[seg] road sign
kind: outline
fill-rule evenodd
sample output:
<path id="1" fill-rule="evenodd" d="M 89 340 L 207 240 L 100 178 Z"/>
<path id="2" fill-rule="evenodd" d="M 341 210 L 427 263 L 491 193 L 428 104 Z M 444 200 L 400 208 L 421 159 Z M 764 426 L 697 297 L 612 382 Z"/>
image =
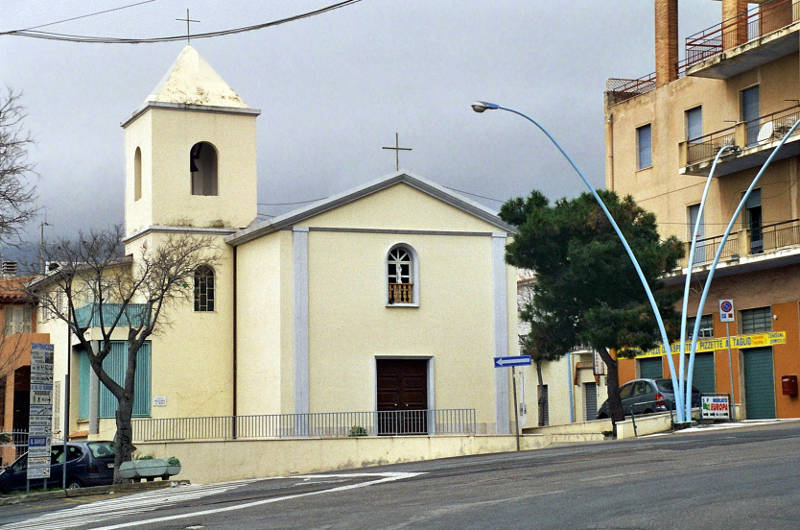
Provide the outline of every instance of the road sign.
<path id="1" fill-rule="evenodd" d="M 735 315 L 733 300 L 731 299 L 719 299 L 719 304 L 720 322 L 735 322 L 734 313 Z"/>
<path id="2" fill-rule="evenodd" d="M 494 359 L 494 366 L 500 368 L 512 366 L 523 366 L 532 364 L 532 360 L 531 356 L 524 355 L 520 356 L 496 357 Z"/>

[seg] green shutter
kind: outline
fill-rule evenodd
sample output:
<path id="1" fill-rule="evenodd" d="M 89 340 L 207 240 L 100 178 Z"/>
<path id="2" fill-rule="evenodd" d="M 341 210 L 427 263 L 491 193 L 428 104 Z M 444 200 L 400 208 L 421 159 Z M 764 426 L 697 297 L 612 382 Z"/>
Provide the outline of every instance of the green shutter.
<path id="1" fill-rule="evenodd" d="M 774 372 L 772 354 L 772 348 L 754 348 L 744 352 L 745 386 L 746 414 L 747 419 L 770 418 L 775 418 Z"/>
<path id="2" fill-rule="evenodd" d="M 90 371 L 91 369 L 87 353 L 84 350 L 78 353 L 79 357 L 79 414 L 78 412 L 79 419 L 89 419 L 89 399 Z"/>
<path id="3" fill-rule="evenodd" d="M 639 366 L 639 378 L 645 378 L 657 379 L 663 377 L 663 368 L 661 356 L 656 358 L 647 358 L 638 360 Z"/>
<path id="4" fill-rule="evenodd" d="M 134 388 L 134 398 L 133 417 L 148 417 L 150 413 L 150 375 L 151 365 L 150 358 L 151 354 L 149 342 L 144 342 L 137 355 L 137 367 Z M 127 341 L 112 341 L 110 353 L 103 362 L 103 368 L 117 384 L 124 384 L 124 380 L 127 362 Z M 101 383 L 100 394 L 100 404 L 99 417 L 104 418 L 113 418 L 117 409 L 117 398 Z"/>
<path id="5" fill-rule="evenodd" d="M 715 378 L 714 353 L 703 353 L 695 355 L 692 379 L 692 385 L 698 389 L 702 393 L 715 393 Z"/>

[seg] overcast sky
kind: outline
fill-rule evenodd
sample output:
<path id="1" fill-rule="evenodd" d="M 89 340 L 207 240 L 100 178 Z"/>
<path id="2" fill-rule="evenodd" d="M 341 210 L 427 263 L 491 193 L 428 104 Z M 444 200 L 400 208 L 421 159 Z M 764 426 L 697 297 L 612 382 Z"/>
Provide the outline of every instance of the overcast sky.
<path id="1" fill-rule="evenodd" d="M 502 0 L 488 1 L 363 0 L 358 4 L 312 18 L 244 34 L 192 41 L 192 45 L 249 105 L 262 111 L 258 121 L 258 198 L 261 203 L 284 203 L 325 197 L 394 171 L 394 152 L 380 149 L 393 144 L 398 131 L 401 145 L 414 151 L 401 153 L 400 167 L 442 184 L 503 201 L 539 188 L 552 198 L 580 193 L 582 184 L 543 135 L 530 124 L 508 113 L 473 114 L 468 104 L 475 99 L 491 100 L 532 115 L 553 133 L 597 187 L 604 185 L 603 94 L 606 77 L 638 77 L 653 71 L 653 0 Z M 171 64 L 186 42 L 151 44 L 79 44 L 0 35 L 0 81 L 21 92 L 28 113 L 27 124 L 37 143 L 29 153 L 37 168 L 39 201 L 49 221 L 48 237 L 66 236 L 80 229 L 122 223 L 124 173 L 123 132 L 119 124 L 138 108 Z M 185 33 L 185 9 L 202 22 L 193 25 L 192 32 L 206 32 L 266 22 L 321 7 L 335 0 L 239 1 L 159 0 L 128 9 L 42 28 L 54 32 L 121 37 L 153 37 Z M 29 27 L 130 3 L 136 0 L 5 1 L 0 31 Z M 720 3 L 709 0 L 682 0 L 680 38 L 720 21 Z M 260 214 L 285 212 L 284 206 L 259 206 Z M 27 231 L 38 243 L 38 222 Z M 476 198 L 495 210 L 502 203 Z"/>

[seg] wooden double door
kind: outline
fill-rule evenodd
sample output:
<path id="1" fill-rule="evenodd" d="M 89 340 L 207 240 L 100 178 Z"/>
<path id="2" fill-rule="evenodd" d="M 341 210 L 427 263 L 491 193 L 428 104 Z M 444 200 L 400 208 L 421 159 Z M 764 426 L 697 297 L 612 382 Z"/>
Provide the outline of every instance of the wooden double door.
<path id="1" fill-rule="evenodd" d="M 377 359 L 377 390 L 378 434 L 385 435 L 420 434 L 428 434 L 428 397 L 427 393 L 428 371 L 428 359 Z"/>

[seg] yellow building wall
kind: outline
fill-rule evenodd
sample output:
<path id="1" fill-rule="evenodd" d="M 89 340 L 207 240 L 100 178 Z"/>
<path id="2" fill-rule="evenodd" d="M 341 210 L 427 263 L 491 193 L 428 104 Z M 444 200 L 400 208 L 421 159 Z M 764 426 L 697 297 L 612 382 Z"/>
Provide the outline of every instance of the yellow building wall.
<path id="1" fill-rule="evenodd" d="M 679 143 L 686 139 L 686 111 L 702 105 L 703 134 L 707 134 L 731 127 L 740 119 L 740 91 L 759 84 L 760 116 L 791 107 L 800 87 L 798 76 L 798 54 L 793 54 L 726 80 L 686 77 L 606 109 L 607 136 L 606 141 L 606 186 L 621 195 L 631 194 L 642 207 L 656 214 L 660 233 L 665 237 L 673 235 L 684 241 L 688 239 L 688 207 L 699 203 L 705 181 L 704 177 L 679 174 Z M 765 224 L 798 217 L 798 193 L 786 193 L 787 182 L 797 182 L 798 160 L 793 158 L 774 162 L 762 178 L 760 185 Z M 757 168 L 722 176 L 712 181 L 705 213 L 706 236 L 721 235 L 744 192 L 757 172 Z M 636 128 L 652 123 L 652 167 L 638 170 Z"/>
<path id="2" fill-rule="evenodd" d="M 282 390 L 291 394 L 292 387 L 282 388 L 283 372 L 294 373 L 290 355 L 286 360 L 282 356 L 284 322 L 289 321 L 287 333 L 291 333 L 291 307 L 284 311 L 281 304 L 285 298 L 291 301 L 292 285 L 283 285 L 280 272 L 283 264 L 281 250 L 292 241 L 284 241 L 287 232 L 276 232 L 237 247 L 237 364 L 240 368 L 237 373 L 238 411 L 239 415 L 260 414 L 275 414 L 283 412 L 281 401 Z"/>
<path id="3" fill-rule="evenodd" d="M 233 301 L 232 247 L 225 244 L 221 236 L 202 236 L 209 238 L 213 245 L 208 254 L 215 252 L 219 258 L 215 266 L 215 311 L 195 312 L 190 288 L 188 299 L 175 300 L 164 308 L 157 331 L 151 337 L 151 399 L 156 396 L 166 396 L 167 406 L 151 406 L 151 418 L 232 415 L 233 335 L 232 325 Z M 137 255 L 145 242 L 150 252 L 171 236 L 163 233 L 150 233 L 127 244 L 126 253 Z"/>
<path id="4" fill-rule="evenodd" d="M 126 127 L 125 141 L 126 165 L 126 233 L 130 234 L 152 225 L 211 227 L 246 227 L 256 216 L 257 179 L 256 170 L 256 120 L 254 115 L 169 109 L 151 107 Z M 218 166 L 218 196 L 192 195 L 189 167 L 189 155 L 192 145 L 202 141 L 210 142 L 216 147 Z M 134 201 L 134 154 L 138 145 L 142 153 L 142 198 Z"/>

